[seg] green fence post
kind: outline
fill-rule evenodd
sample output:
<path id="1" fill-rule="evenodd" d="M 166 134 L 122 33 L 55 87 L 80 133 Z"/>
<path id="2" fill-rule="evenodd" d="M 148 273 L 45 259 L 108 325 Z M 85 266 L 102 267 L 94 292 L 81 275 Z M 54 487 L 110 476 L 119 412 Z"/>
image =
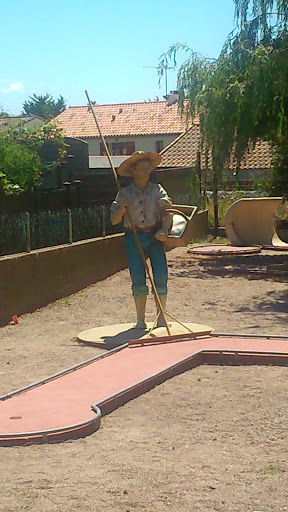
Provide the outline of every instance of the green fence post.
<path id="1" fill-rule="evenodd" d="M 71 244 L 72 244 L 73 240 L 72 227 L 72 212 L 70 208 L 69 207 L 67 211 L 68 213 L 68 243 Z"/>
<path id="2" fill-rule="evenodd" d="M 30 214 L 29 212 L 25 212 L 25 214 L 26 220 L 25 218 L 26 224 L 26 252 L 31 252 L 31 235 L 30 218 Z"/>
<path id="3" fill-rule="evenodd" d="M 106 225 L 105 212 L 106 214 L 105 208 L 106 208 L 103 204 L 102 209 L 102 236 L 105 237 L 106 235 Z"/>

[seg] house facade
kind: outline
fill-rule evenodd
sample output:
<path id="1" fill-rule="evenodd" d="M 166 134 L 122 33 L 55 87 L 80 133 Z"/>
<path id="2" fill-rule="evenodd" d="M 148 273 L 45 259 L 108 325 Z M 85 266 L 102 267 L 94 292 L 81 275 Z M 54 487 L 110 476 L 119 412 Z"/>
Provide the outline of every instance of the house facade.
<path id="1" fill-rule="evenodd" d="M 25 129 L 29 130 L 37 128 L 44 124 L 44 120 L 38 116 L 34 115 L 21 115 L 23 116 L 18 116 L 12 117 L 12 116 L 0 118 L 0 130 L 6 129 L 9 127 L 15 127 L 21 123 L 21 124 Z"/>
<path id="2" fill-rule="evenodd" d="M 128 156 L 138 150 L 160 152 L 187 129 L 186 123 L 181 116 L 176 102 L 171 104 L 167 100 L 160 101 L 99 105 L 93 105 L 95 114 L 111 156 L 120 157 Z M 97 158 L 105 156 L 105 150 L 92 113 L 89 106 L 69 107 L 53 120 L 63 131 L 64 137 L 73 137 L 83 140 L 88 144 L 91 169 L 97 169 L 103 163 L 103 159 Z"/>

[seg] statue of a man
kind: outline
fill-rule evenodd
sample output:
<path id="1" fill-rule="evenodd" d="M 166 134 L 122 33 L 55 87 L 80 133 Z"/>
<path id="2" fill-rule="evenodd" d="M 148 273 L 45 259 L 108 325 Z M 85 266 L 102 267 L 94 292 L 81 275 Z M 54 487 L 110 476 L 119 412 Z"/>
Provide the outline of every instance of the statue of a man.
<path id="1" fill-rule="evenodd" d="M 128 176 L 133 178 L 133 182 L 119 191 L 111 207 L 111 221 L 113 225 L 119 223 L 124 216 L 125 240 L 125 245 L 130 273 L 132 281 L 132 291 L 135 302 L 137 317 L 136 328 L 146 329 L 145 316 L 146 299 L 148 294 L 145 266 L 136 242 L 127 213 L 127 209 L 138 236 L 139 240 L 144 252 L 150 259 L 153 274 L 154 282 L 163 310 L 166 308 L 168 271 L 165 250 L 162 242 L 167 239 L 168 231 L 172 221 L 172 214 L 164 212 L 172 206 L 172 202 L 167 193 L 161 185 L 150 182 L 150 173 L 161 163 L 161 157 L 158 153 L 148 152 L 136 152 L 119 166 L 118 171 L 119 176 Z M 160 314 L 157 326 L 165 326 L 164 320 Z"/>

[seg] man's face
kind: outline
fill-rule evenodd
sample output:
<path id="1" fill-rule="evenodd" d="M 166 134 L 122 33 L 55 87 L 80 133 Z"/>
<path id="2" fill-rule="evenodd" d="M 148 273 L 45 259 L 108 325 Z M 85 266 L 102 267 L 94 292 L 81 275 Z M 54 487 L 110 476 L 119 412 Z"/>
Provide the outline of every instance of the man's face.
<path id="1" fill-rule="evenodd" d="M 134 180 L 140 182 L 148 182 L 150 177 L 151 172 L 150 167 L 150 162 L 146 160 L 140 160 L 140 161 L 136 163 L 134 168 L 132 172 Z"/>

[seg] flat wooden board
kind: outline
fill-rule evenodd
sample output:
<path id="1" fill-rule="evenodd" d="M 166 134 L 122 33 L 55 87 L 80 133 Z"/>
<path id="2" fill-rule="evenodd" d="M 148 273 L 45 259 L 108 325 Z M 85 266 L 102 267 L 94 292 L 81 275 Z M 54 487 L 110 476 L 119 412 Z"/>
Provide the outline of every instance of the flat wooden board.
<path id="1" fill-rule="evenodd" d="M 249 254 L 256 254 L 261 252 L 261 246 L 243 246 L 221 245 L 207 245 L 203 246 L 191 247 L 187 250 L 189 254 L 200 255 L 212 256 L 219 255 L 226 255 Z"/>
<path id="2" fill-rule="evenodd" d="M 93 345 L 105 349 L 110 349 L 124 344 L 136 339 L 147 338 L 149 330 L 153 326 L 153 322 L 148 322 L 147 325 L 148 329 L 136 329 L 132 323 L 116 324 L 93 328 L 83 331 L 77 335 L 77 341 L 87 345 Z M 181 322 L 193 332 L 213 332 L 213 328 L 206 325 L 194 323 Z M 187 329 L 176 322 L 167 322 L 172 336 L 189 333 L 188 329 Z M 153 336 L 158 337 L 167 336 L 167 331 L 165 327 L 160 327 L 153 330 Z"/>

